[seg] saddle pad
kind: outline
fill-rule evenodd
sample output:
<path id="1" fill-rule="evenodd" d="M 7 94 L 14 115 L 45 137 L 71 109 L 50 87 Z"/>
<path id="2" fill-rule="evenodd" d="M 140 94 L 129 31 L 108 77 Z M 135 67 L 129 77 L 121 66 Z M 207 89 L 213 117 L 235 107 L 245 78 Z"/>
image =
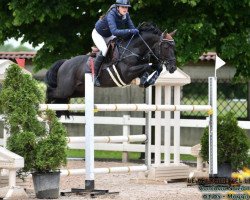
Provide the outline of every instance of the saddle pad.
<path id="1" fill-rule="evenodd" d="M 95 62 L 95 58 L 94 58 L 90 56 L 87 61 L 86 65 L 85 66 L 85 73 L 92 73 L 91 70 L 90 63 L 90 59 L 94 59 Z"/>

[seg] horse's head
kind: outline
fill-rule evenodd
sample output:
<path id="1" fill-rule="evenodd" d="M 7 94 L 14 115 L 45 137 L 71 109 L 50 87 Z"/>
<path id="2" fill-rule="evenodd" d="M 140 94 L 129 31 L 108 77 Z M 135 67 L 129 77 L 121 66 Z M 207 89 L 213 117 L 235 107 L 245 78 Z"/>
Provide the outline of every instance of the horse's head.
<path id="1" fill-rule="evenodd" d="M 161 34 L 159 43 L 158 52 L 159 59 L 163 62 L 167 70 L 171 73 L 173 73 L 176 69 L 176 62 L 174 50 L 175 48 L 175 43 L 173 37 L 176 32 L 176 30 L 170 33 L 164 33 L 167 31 L 165 31 Z"/>
<path id="2" fill-rule="evenodd" d="M 139 29 L 142 34 L 143 39 L 147 40 L 148 48 L 152 47 L 148 53 L 153 55 L 156 59 L 156 62 L 160 63 L 165 65 L 166 69 L 171 73 L 173 73 L 176 69 L 176 62 L 174 50 L 175 48 L 175 43 L 173 37 L 176 31 L 176 30 L 170 33 L 160 31 L 154 24 L 145 22 L 140 25 Z"/>

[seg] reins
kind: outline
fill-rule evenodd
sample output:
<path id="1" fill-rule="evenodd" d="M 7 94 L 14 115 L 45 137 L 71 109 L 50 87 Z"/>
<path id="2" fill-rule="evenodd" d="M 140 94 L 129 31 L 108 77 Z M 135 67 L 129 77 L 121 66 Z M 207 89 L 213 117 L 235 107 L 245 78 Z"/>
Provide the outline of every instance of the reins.
<path id="1" fill-rule="evenodd" d="M 120 61 L 128 57 L 135 56 L 139 58 L 140 58 L 142 57 L 138 54 L 137 54 L 130 50 L 128 48 L 133 39 L 135 35 L 132 35 L 132 36 L 129 41 L 127 45 L 124 47 L 121 45 L 118 46 L 123 49 L 123 51 L 118 61 Z M 150 53 L 155 57 L 158 62 L 162 62 L 160 60 L 154 53 L 147 43 L 142 37 L 141 34 L 138 34 L 141 39 L 145 45 L 146 45 L 149 50 L 150 51 L 146 54 L 150 54 Z M 123 58 L 123 56 L 126 51 L 127 51 L 131 54 L 127 56 L 125 56 Z M 142 60 L 145 59 L 143 56 Z"/>
<path id="2" fill-rule="evenodd" d="M 126 58 L 132 56 L 140 57 L 140 55 L 136 54 L 130 50 L 129 51 L 128 47 L 130 44 L 135 35 L 133 34 L 128 43 L 126 46 L 126 47 L 121 46 L 123 45 L 119 45 L 120 48 L 124 49 L 124 50 L 121 55 L 118 61 L 122 61 L 121 60 Z M 123 57 L 123 54 L 127 51 L 131 53 L 131 54 L 127 56 Z"/>
<path id="3" fill-rule="evenodd" d="M 158 62 L 159 62 L 160 59 L 156 56 L 152 50 L 148 45 L 144 39 L 142 37 L 140 33 L 139 35 L 141 39 L 147 47 L 149 50 L 150 51 L 146 54 L 150 54 L 150 53 L 155 57 Z"/>

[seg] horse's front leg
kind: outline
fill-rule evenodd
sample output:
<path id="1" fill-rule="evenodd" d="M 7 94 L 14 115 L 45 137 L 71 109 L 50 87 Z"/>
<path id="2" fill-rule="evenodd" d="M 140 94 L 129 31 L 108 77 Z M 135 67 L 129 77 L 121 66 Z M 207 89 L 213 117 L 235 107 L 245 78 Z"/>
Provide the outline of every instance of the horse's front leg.
<path id="1" fill-rule="evenodd" d="M 147 64 L 142 64 L 129 67 L 128 75 L 130 76 L 134 76 L 139 77 L 146 71 L 147 71 L 151 70 L 152 66 L 152 63 L 145 63 Z"/>
<path id="2" fill-rule="evenodd" d="M 150 74 L 150 71 L 152 71 L 152 63 L 149 63 L 146 70 L 145 71 L 142 75 L 143 76 L 138 77 L 140 78 L 140 82 L 139 87 L 146 87 L 144 86 L 147 81 Z"/>
<path id="3" fill-rule="evenodd" d="M 150 74 L 146 71 L 141 77 L 140 81 L 140 85 L 138 86 L 146 88 L 151 85 L 155 84 L 156 81 L 160 74 L 162 70 L 163 69 L 162 64 L 157 64 L 152 67 L 152 64 L 151 66 L 152 68 L 151 69 L 152 71 L 154 67 L 154 71 Z"/>
<path id="4" fill-rule="evenodd" d="M 140 79 L 145 79 L 146 81 L 147 76 L 146 74 L 150 75 L 148 73 L 148 71 L 152 71 L 152 67 L 151 69 L 152 64 L 150 63 L 145 63 L 147 64 L 142 64 L 134 66 L 129 67 L 129 68 L 127 72 L 128 73 L 123 73 L 126 74 L 128 80 L 132 80 L 137 77 L 142 78 Z"/>
<path id="5" fill-rule="evenodd" d="M 157 79 L 160 75 L 160 74 L 163 69 L 162 64 L 158 63 L 160 64 L 155 65 L 155 67 L 156 67 L 154 72 L 149 75 L 145 83 L 144 82 L 144 86 L 145 88 L 149 86 L 150 85 L 156 84 L 155 83 Z"/>

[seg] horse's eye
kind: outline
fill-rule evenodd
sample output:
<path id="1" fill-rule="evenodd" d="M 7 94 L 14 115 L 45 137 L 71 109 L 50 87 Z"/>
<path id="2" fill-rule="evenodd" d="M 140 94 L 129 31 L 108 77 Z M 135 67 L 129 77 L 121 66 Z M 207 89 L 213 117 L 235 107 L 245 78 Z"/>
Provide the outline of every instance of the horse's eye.
<path id="1" fill-rule="evenodd" d="M 174 46 L 175 44 L 175 42 L 173 41 L 169 42 L 171 41 L 167 42 L 169 44 L 167 45 Z"/>
<path id="2" fill-rule="evenodd" d="M 170 47 L 171 46 L 173 46 L 169 43 L 167 43 L 164 45 L 164 49 L 165 47 L 166 49 Z"/>

